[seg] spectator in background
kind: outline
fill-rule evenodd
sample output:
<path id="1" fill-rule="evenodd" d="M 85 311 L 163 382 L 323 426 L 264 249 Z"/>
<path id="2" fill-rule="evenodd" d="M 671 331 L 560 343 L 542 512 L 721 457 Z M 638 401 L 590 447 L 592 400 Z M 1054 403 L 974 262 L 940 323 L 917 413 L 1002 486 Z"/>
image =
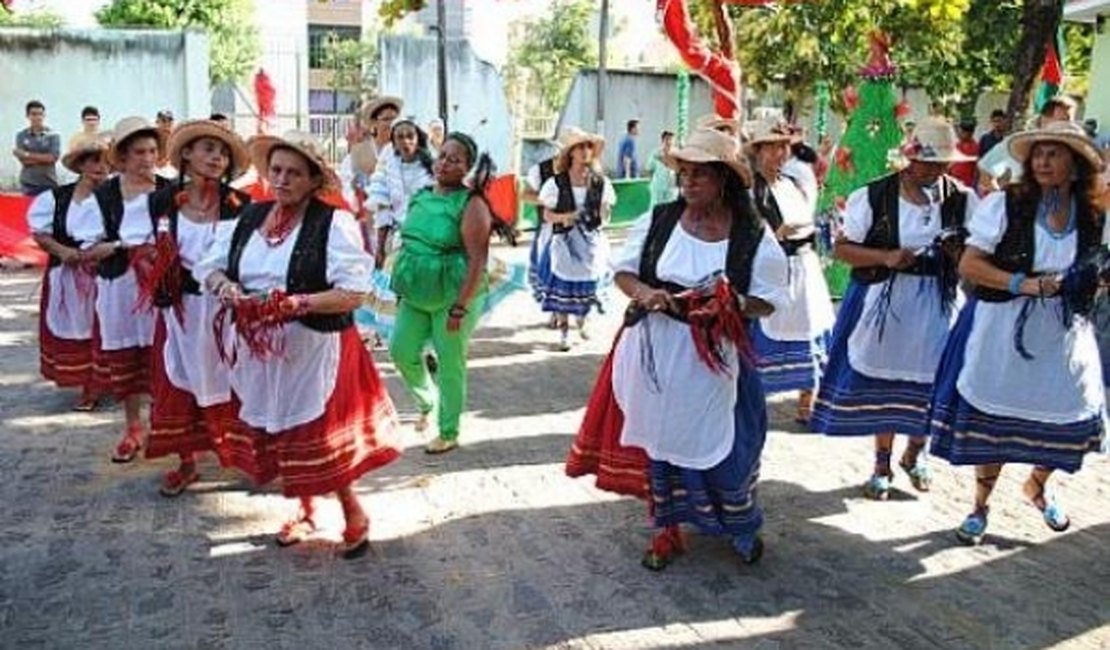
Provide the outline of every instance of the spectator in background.
<path id="1" fill-rule="evenodd" d="M 155 126 L 163 142 L 168 142 L 173 130 L 175 118 L 173 112 L 167 109 L 163 109 L 158 112 L 156 116 Z M 178 173 L 170 161 L 168 156 L 168 152 L 164 146 L 160 151 L 155 172 L 157 175 L 172 179 L 177 177 Z"/>
<path id="2" fill-rule="evenodd" d="M 664 130 L 661 135 L 661 147 L 651 154 L 647 163 L 647 170 L 651 175 L 651 194 L 653 206 L 664 204 L 675 200 L 678 196 L 676 174 L 668 163 L 668 158 L 673 145 L 674 132 Z"/>
<path id="3" fill-rule="evenodd" d="M 1010 153 L 1009 142 L 1017 134 L 1011 134 L 1002 139 L 1002 146 L 994 147 L 984 155 L 981 151 L 978 164 L 980 189 L 982 193 L 994 191 L 1012 183 L 1020 183 L 1024 168 Z M 1068 95 L 1058 95 L 1047 100 L 1036 117 L 1028 123 L 1026 129 L 1041 129 L 1055 122 L 1074 120 L 1077 103 Z"/>
<path id="4" fill-rule="evenodd" d="M 979 150 L 979 146 L 974 137 L 976 125 L 974 118 L 965 118 L 958 123 L 957 132 L 958 138 L 956 146 L 960 153 L 971 158 L 977 158 Z M 972 161 L 965 161 L 952 164 L 949 169 L 949 173 L 969 188 L 975 188 L 976 174 L 976 163 Z"/>
<path id="5" fill-rule="evenodd" d="M 225 114 L 219 112 L 213 112 L 210 116 L 209 120 L 226 129 L 231 130 L 232 126 L 230 118 Z"/>
<path id="6" fill-rule="evenodd" d="M 76 143 L 100 136 L 100 129 L 101 117 L 97 108 L 90 105 L 83 108 L 81 112 L 81 117 L 82 129 L 71 137 L 66 149 L 74 149 Z"/>
<path id="7" fill-rule="evenodd" d="M 1000 109 L 996 109 L 992 111 L 990 118 L 991 129 L 980 138 L 978 148 L 978 157 L 982 158 L 992 149 L 1003 140 L 1010 129 L 1010 121 L 1005 111 Z"/>
<path id="8" fill-rule="evenodd" d="M 25 113 L 30 126 L 16 133 L 13 154 L 21 164 L 20 181 L 22 193 L 28 196 L 36 196 L 57 186 L 56 164 L 59 160 L 61 146 L 60 137 L 45 126 L 45 108 L 42 102 L 35 100 L 26 103 Z"/>
<path id="9" fill-rule="evenodd" d="M 434 152 L 438 152 L 441 148 L 443 144 L 445 133 L 445 126 L 443 120 L 439 118 L 435 118 L 429 122 L 427 132 L 429 143 Z"/>
<path id="10" fill-rule="evenodd" d="M 639 120 L 632 119 L 627 122 L 627 129 L 625 137 L 620 141 L 618 156 L 618 178 L 637 178 L 639 175 L 639 169 L 636 156 L 635 141 L 639 131 Z"/>

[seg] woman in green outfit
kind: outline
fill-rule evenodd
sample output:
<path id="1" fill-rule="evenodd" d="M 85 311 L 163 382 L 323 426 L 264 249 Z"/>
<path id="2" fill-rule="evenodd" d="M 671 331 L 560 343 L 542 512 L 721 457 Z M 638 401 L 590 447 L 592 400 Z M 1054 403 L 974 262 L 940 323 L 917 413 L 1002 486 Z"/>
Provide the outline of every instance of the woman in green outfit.
<path id="1" fill-rule="evenodd" d="M 468 343 L 480 316 L 488 288 L 487 265 L 490 237 L 496 223 L 480 189 L 485 181 L 475 181 L 476 190 L 469 190 L 463 181 L 479 158 L 476 143 L 466 134 L 452 133 L 445 139 L 433 167 L 435 185 L 412 196 L 401 232 L 402 246 L 393 270 L 391 283 L 399 303 L 390 351 L 393 361 L 416 400 L 421 414 L 416 430 L 426 430 L 430 413 L 438 406 L 438 436 L 427 445 L 426 453 L 439 454 L 458 447 L 459 422 L 466 398 L 466 367 Z M 422 354 L 429 340 L 439 361 L 434 383 L 425 366 Z"/>

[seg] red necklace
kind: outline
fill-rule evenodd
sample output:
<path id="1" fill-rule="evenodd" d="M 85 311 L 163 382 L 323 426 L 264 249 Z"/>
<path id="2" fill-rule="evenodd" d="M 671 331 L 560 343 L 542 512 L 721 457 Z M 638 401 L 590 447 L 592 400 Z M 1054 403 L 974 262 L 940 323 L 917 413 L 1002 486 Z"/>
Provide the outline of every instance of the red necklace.
<path id="1" fill-rule="evenodd" d="M 299 211 L 295 208 L 287 208 L 283 206 L 278 206 L 263 229 L 264 241 L 272 248 L 279 247 L 287 239 L 298 223 Z"/>

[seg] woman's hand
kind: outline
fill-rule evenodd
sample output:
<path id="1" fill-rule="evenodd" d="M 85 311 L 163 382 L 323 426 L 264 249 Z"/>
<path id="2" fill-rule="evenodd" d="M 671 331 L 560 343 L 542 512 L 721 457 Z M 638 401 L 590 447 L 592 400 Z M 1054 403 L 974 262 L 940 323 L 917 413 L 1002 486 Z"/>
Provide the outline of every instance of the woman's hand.
<path id="1" fill-rule="evenodd" d="M 777 239 L 782 240 L 788 239 L 797 234 L 806 226 L 802 225 L 793 225 L 784 223 L 776 230 L 775 234 Z"/>
<path id="2" fill-rule="evenodd" d="M 62 247 L 62 249 L 57 256 L 64 266 L 75 266 L 80 265 L 83 261 L 84 255 L 79 249 L 66 247 Z"/>
<path id="3" fill-rule="evenodd" d="M 913 265 L 915 261 L 915 257 L 914 252 L 908 249 L 901 248 L 888 251 L 884 257 L 884 265 L 888 268 L 896 270 L 902 270 Z"/>
<path id="4" fill-rule="evenodd" d="M 634 297 L 634 301 L 648 311 L 679 311 L 673 296 L 665 290 L 661 289 L 654 289 L 644 286 Z"/>
<path id="5" fill-rule="evenodd" d="M 468 313 L 468 309 L 463 305 L 456 303 L 448 311 L 448 317 L 446 323 L 446 327 L 448 332 L 454 333 L 459 331 L 463 320 Z"/>
<path id="6" fill-rule="evenodd" d="M 244 296 L 242 288 L 239 284 L 230 280 L 225 280 L 216 287 L 216 295 L 219 301 L 224 305 L 229 306 L 233 306 L 245 297 Z"/>
<path id="7" fill-rule="evenodd" d="M 119 242 L 101 242 L 94 245 L 85 252 L 85 256 L 93 262 L 100 262 L 112 256 L 118 251 L 122 249 L 122 244 Z"/>
<path id="8" fill-rule="evenodd" d="M 1060 279 L 1054 276 L 1040 276 L 1033 278 L 1027 278 L 1022 281 L 1020 288 L 1021 293 L 1025 295 L 1037 297 L 1052 297 L 1059 293 L 1061 287 L 1061 283 Z"/>

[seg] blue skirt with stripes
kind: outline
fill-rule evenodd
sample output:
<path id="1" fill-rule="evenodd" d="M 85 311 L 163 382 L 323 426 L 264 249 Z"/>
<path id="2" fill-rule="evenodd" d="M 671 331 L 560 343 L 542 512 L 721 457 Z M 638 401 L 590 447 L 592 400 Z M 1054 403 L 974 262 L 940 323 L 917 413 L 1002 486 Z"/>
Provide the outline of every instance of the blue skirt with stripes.
<path id="1" fill-rule="evenodd" d="M 813 390 L 817 387 L 821 373 L 826 361 L 830 337 L 827 333 L 812 341 L 782 341 L 770 338 L 764 332 L 757 320 L 751 329 L 753 345 L 757 356 L 757 362 L 765 392 L 771 394 L 801 390 Z"/>

